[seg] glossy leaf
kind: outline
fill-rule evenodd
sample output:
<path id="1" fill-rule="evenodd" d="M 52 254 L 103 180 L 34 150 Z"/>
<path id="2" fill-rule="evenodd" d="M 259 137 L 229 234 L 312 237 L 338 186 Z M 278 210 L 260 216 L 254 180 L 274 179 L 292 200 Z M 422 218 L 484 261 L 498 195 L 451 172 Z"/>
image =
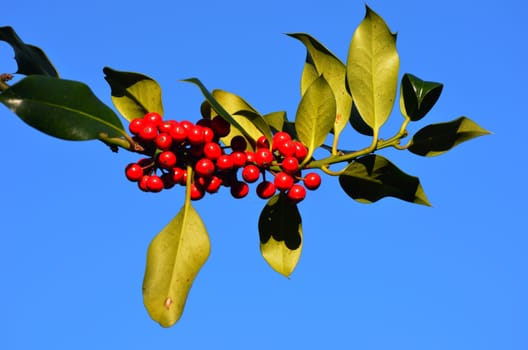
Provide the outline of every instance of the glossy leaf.
<path id="1" fill-rule="evenodd" d="M 402 78 L 400 89 L 400 108 L 403 115 L 413 121 L 417 121 L 423 118 L 431 109 L 437 101 L 443 89 L 443 85 L 439 83 L 422 80 L 413 75 L 406 73 Z"/>
<path id="2" fill-rule="evenodd" d="M 399 169 L 387 159 L 378 155 L 368 155 L 355 160 L 348 166 L 343 174 L 339 176 L 339 182 L 344 191 L 351 197 L 356 200 L 363 203 L 373 203 L 387 196 L 398 198 L 405 201 L 430 206 L 430 204 L 417 177 L 410 176 Z"/>
<path id="3" fill-rule="evenodd" d="M 277 112 L 272 112 L 265 115 L 263 117 L 266 122 L 270 127 L 271 128 L 276 131 L 282 131 L 284 127 L 284 125 L 287 120 L 285 111 L 279 111 Z"/>
<path id="4" fill-rule="evenodd" d="M 40 75 L 31 75 L 14 84 L 0 95 L 0 101 L 4 104 L 29 125 L 49 135 L 66 140 L 87 140 L 100 138 L 103 133 L 108 137 L 119 137 L 126 134 L 119 118 L 111 109 L 99 100 L 85 84 L 76 81 L 66 80 Z"/>
<path id="5" fill-rule="evenodd" d="M 29 44 L 25 44 L 17 34 L 12 27 L 6 26 L 4 27 L 0 27 L 0 40 L 8 43 L 13 48 L 18 69 L 16 73 L 27 75 L 42 75 L 54 77 L 58 77 L 59 76 L 56 70 L 42 49 L 38 47 Z"/>
<path id="6" fill-rule="evenodd" d="M 333 129 L 335 135 L 339 135 L 347 124 L 350 117 L 352 102 L 352 98 L 346 88 L 345 82 L 346 80 L 346 67 L 338 58 L 316 39 L 307 34 L 301 33 L 287 34 L 301 41 L 305 46 L 307 50 L 307 55 L 302 77 L 301 82 L 301 93 L 303 95 L 311 84 L 322 74 L 330 86 L 334 95 L 336 102 L 336 112 Z"/>
<path id="7" fill-rule="evenodd" d="M 142 118 L 147 112 L 156 112 L 163 115 L 163 108 L 161 96 L 161 89 L 158 83 L 150 77 L 137 73 L 120 71 L 114 70 L 106 66 L 103 70 L 105 75 L 105 79 L 111 87 L 111 91 L 112 101 L 117 110 L 122 114 L 124 118 L 130 121 L 135 118 Z"/>
<path id="8" fill-rule="evenodd" d="M 477 123 L 466 117 L 461 117 L 450 122 L 441 123 L 428 125 L 417 132 L 413 137 L 410 145 L 408 149 L 412 153 L 423 156 L 436 156 L 444 153 L 461 143 L 480 136 L 490 134 L 490 132 L 480 127 Z"/>
<path id="9" fill-rule="evenodd" d="M 278 194 L 271 198 L 261 212 L 258 223 L 260 240 L 260 247 L 261 253 L 266 261 L 274 270 L 287 277 L 289 277 L 295 268 L 300 258 L 302 247 L 302 220 L 296 204 L 291 203 L 284 194 Z"/>
<path id="10" fill-rule="evenodd" d="M 364 121 L 371 129 L 378 130 L 387 121 L 394 104 L 398 81 L 399 57 L 396 48 L 396 36 L 392 34 L 383 19 L 367 6 L 365 17 L 354 33 L 349 50 L 347 64 L 347 83 L 358 111 Z"/>
<path id="11" fill-rule="evenodd" d="M 256 141 L 261 135 L 265 135 L 270 141 L 272 137 L 271 129 L 265 119 L 248 103 L 244 99 L 237 95 L 223 90 L 213 90 L 212 95 L 218 102 L 244 130 L 243 134 L 247 137 L 248 136 L 252 141 Z"/>
<path id="12" fill-rule="evenodd" d="M 193 282 L 199 271 L 208 258 L 210 251 L 210 243 L 204 223 L 196 211 L 188 200 L 177 215 L 152 241 L 148 248 L 146 268 L 143 284 L 143 296 L 144 304 L 151 318 L 158 322 L 162 327 L 169 327 L 175 324 L 181 317 L 187 297 Z"/>
<path id="13" fill-rule="evenodd" d="M 326 81 L 323 75 L 310 85 L 300 102 L 296 115 L 295 126 L 299 140 L 307 146 L 309 153 L 306 159 L 310 158 L 316 148 L 323 144 L 328 134 L 333 129 L 336 112 L 336 104 L 334 96 L 330 86 Z"/>

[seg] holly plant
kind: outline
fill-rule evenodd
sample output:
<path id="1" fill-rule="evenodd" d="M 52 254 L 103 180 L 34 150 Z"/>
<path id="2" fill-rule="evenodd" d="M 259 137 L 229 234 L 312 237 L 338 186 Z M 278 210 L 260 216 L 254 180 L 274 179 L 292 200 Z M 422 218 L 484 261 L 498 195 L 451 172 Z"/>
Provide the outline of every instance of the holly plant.
<path id="1" fill-rule="evenodd" d="M 399 79 L 399 57 L 396 47 L 396 37 L 378 14 L 366 6 L 366 15 L 353 34 L 345 64 L 311 35 L 303 33 L 287 34 L 304 45 L 306 53 L 300 84 L 301 96 L 294 120 L 290 121 L 283 110 L 262 114 L 241 97 L 219 89 L 210 91 L 196 78 L 182 80 L 199 88 L 204 97 L 198 120 L 172 120 L 165 117 L 159 84 L 146 75 L 104 67 L 103 74 L 111 89 L 112 103 L 128 126 L 82 82 L 62 79 L 43 51 L 35 46 L 24 43 L 11 27 L 0 27 L 0 38 L 13 48 L 18 68 L 16 73 L 25 77 L 9 86 L 10 74 L 2 74 L 0 82 L 0 101 L 27 124 L 51 136 L 67 140 L 100 140 L 116 153 L 120 149 L 138 154 L 137 161 L 125 166 L 124 175 L 140 191 L 152 193 L 183 187 L 183 204 L 178 213 L 151 242 L 148 251 L 143 287 L 144 304 L 150 316 L 163 327 L 170 327 L 180 319 L 187 296 L 194 280 L 210 253 L 210 243 L 205 225 L 192 203 L 221 191 L 229 191 L 235 199 L 245 198 L 252 191 L 265 201 L 258 222 L 261 255 L 273 269 L 286 277 L 292 273 L 300 257 L 303 239 L 302 218 L 297 204 L 319 188 L 323 176 L 335 176 L 346 195 L 361 203 L 373 203 L 385 197 L 391 197 L 426 206 L 430 205 L 418 178 L 407 174 L 379 153 L 387 147 L 426 157 L 437 156 L 470 139 L 490 133 L 465 116 L 451 121 L 424 126 L 406 141 L 408 124 L 421 122 L 440 97 L 443 85 L 406 73 Z M 402 125 L 392 136 L 381 138 L 380 131 L 390 116 L 398 91 Z M 369 142 L 353 151 L 340 149 L 341 135 L 346 128 L 366 136 Z"/>

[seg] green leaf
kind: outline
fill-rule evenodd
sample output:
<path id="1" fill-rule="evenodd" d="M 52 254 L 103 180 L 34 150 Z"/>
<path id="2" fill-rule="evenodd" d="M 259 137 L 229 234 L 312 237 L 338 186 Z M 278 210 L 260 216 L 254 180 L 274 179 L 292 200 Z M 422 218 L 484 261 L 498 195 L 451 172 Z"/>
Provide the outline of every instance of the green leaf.
<path id="1" fill-rule="evenodd" d="M 347 124 L 350 117 L 352 102 L 352 98 L 346 88 L 346 67 L 334 54 L 318 41 L 314 38 L 307 34 L 301 33 L 288 34 L 288 35 L 301 41 L 305 46 L 307 50 L 307 55 L 302 77 L 301 82 L 301 93 L 303 95 L 311 84 L 322 74 L 330 86 L 334 95 L 336 102 L 336 112 L 333 129 L 336 136 L 339 135 Z"/>
<path id="2" fill-rule="evenodd" d="M 409 151 L 415 154 L 423 156 L 436 156 L 444 153 L 461 143 L 480 136 L 490 134 L 490 132 L 480 127 L 477 123 L 466 117 L 461 117 L 450 122 L 441 123 L 428 125 L 420 130 L 414 135 L 408 148 Z"/>
<path id="3" fill-rule="evenodd" d="M 282 131 L 284 127 L 284 125 L 287 120 L 285 111 L 279 111 L 275 112 L 269 113 L 263 116 L 263 117 L 266 122 L 273 130 L 278 131 Z"/>
<path id="4" fill-rule="evenodd" d="M 439 83 L 422 80 L 413 75 L 406 73 L 402 78 L 400 89 L 400 108 L 403 115 L 413 121 L 417 121 L 423 118 L 431 109 L 437 101 L 443 89 L 443 85 Z"/>
<path id="5" fill-rule="evenodd" d="M 260 240 L 260 247 L 261 253 L 266 261 L 273 269 L 288 278 L 295 268 L 300 258 L 302 247 L 302 220 L 296 204 L 290 202 L 284 194 L 278 194 L 271 198 L 261 212 L 258 223 Z"/>
<path id="6" fill-rule="evenodd" d="M 396 48 L 396 36 L 392 34 L 383 19 L 367 6 L 365 17 L 356 30 L 350 44 L 347 63 L 347 82 L 354 102 L 362 118 L 368 126 L 377 131 L 387 120 L 392 110 L 395 99 L 398 81 L 399 57 Z"/>
<path id="7" fill-rule="evenodd" d="M 430 206 L 430 204 L 417 177 L 410 176 L 399 169 L 387 159 L 378 155 L 368 155 L 357 159 L 351 163 L 339 177 L 339 182 L 344 191 L 351 197 L 356 200 L 363 203 L 370 203 L 375 202 L 387 196 L 395 197 L 408 202 Z"/>
<path id="8" fill-rule="evenodd" d="M 106 66 L 103 70 L 105 75 L 105 79 L 111 87 L 112 102 L 118 111 L 122 114 L 124 118 L 130 121 L 135 118 L 142 118 L 147 112 L 156 112 L 163 116 L 163 108 L 161 96 L 161 89 L 158 83 L 150 77 L 137 73 L 120 71 L 114 70 Z"/>
<path id="9" fill-rule="evenodd" d="M 82 140 L 99 139 L 103 133 L 108 137 L 119 137 L 126 134 L 121 122 L 116 114 L 96 97 L 87 85 L 76 81 L 66 80 L 40 75 L 31 75 L 21 80 L 0 94 L 0 101 L 16 114 L 25 122 L 31 126 L 49 135 L 66 140 Z"/>
<path id="10" fill-rule="evenodd" d="M 252 136 L 250 132 L 245 129 L 244 126 L 239 123 L 237 119 L 228 112 L 223 106 L 213 95 L 202 83 L 199 79 L 195 78 L 183 79 L 183 81 L 192 83 L 198 86 L 206 100 L 210 106 L 219 116 L 223 118 L 236 128 L 248 139 L 253 139 L 254 135 Z"/>
<path id="11" fill-rule="evenodd" d="M 351 124 L 356 131 L 363 135 L 369 136 L 373 136 L 373 129 L 368 125 L 365 122 L 359 113 L 354 103 L 352 106 L 352 111 L 350 121 Z"/>
<path id="12" fill-rule="evenodd" d="M 309 153 L 306 158 L 306 161 L 310 159 L 315 149 L 323 144 L 328 134 L 333 128 L 336 113 L 336 102 L 332 90 L 323 75 L 312 83 L 303 96 L 297 110 L 295 122 L 295 127 L 299 140 L 305 144 L 308 149 Z"/>
<path id="13" fill-rule="evenodd" d="M 181 317 L 187 297 L 196 276 L 210 254 L 210 243 L 205 226 L 200 217 L 188 200 L 177 215 L 152 241 L 148 248 L 146 268 L 143 284 L 143 294 L 144 304 L 151 318 L 164 327 L 169 327 L 175 324 Z"/>
<path id="14" fill-rule="evenodd" d="M 24 43 L 16 33 L 12 27 L 7 26 L 5 27 L 0 27 L 0 40 L 8 43 L 13 49 L 15 53 L 15 59 L 17 63 L 18 69 L 16 73 L 27 75 L 42 75 L 54 77 L 58 77 L 59 76 L 55 68 L 49 60 L 43 50 L 38 47 Z"/>
<path id="15" fill-rule="evenodd" d="M 270 141 L 272 137 L 271 129 L 265 119 L 248 103 L 244 99 L 237 95 L 229 92 L 216 89 L 218 90 L 213 90 L 212 95 L 244 130 L 243 134 L 247 137 L 248 136 L 254 143 L 261 135 L 265 135 Z M 229 135 L 228 139 L 235 135 Z"/>

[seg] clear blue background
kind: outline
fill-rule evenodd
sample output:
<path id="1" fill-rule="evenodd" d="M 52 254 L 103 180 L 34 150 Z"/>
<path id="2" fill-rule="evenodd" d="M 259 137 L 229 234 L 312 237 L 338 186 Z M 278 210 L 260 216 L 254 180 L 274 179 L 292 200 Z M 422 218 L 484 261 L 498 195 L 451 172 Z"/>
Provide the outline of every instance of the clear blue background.
<path id="1" fill-rule="evenodd" d="M 335 178 L 325 177 L 322 187 L 301 204 L 305 237 L 301 262 L 289 280 L 272 271 L 258 253 L 257 219 L 264 202 L 253 194 L 243 200 L 232 200 L 226 191 L 196 203 L 211 236 L 212 254 L 193 285 L 182 320 L 174 328 L 164 329 L 150 319 L 142 304 L 141 287 L 147 246 L 155 234 L 176 214 L 182 204 L 183 190 L 174 190 L 156 195 L 142 193 L 124 178 L 123 167 L 138 156 L 126 152 L 112 153 L 100 142 L 70 142 L 53 139 L 28 127 L 6 108 L 0 105 L 2 159 L 0 169 L 0 349 L 298 349 L 524 349 L 528 349 L 526 182 L 526 56 L 526 6 L 523 1 L 368 1 L 397 33 L 402 71 L 445 84 L 441 99 L 425 120 L 410 131 L 431 123 L 445 121 L 466 115 L 494 134 L 471 141 L 438 158 L 424 158 L 397 151 L 382 152 L 402 169 L 421 178 L 432 209 L 387 198 L 373 205 L 360 204 L 345 196 Z M 210 88 L 221 88 L 241 95 L 262 113 L 285 109 L 293 119 L 299 98 L 299 82 L 305 51 L 301 43 L 282 34 L 290 32 L 309 32 L 345 61 L 351 35 L 364 16 L 364 1 L 155 1 L 47 1 L 3 1 L 0 10 L 0 25 L 12 25 L 24 41 L 43 48 L 64 78 L 85 81 L 103 101 L 111 106 L 110 91 L 101 73 L 104 66 L 147 74 L 162 84 L 166 118 L 198 120 L 202 96 L 196 87 L 177 80 L 197 76 Z M 0 72 L 15 72 L 12 49 L 0 42 Z M 399 125 L 398 109 L 394 108 L 394 121 L 382 130 L 389 137 Z M 365 145 L 369 140 L 349 132 L 350 145 Z"/>

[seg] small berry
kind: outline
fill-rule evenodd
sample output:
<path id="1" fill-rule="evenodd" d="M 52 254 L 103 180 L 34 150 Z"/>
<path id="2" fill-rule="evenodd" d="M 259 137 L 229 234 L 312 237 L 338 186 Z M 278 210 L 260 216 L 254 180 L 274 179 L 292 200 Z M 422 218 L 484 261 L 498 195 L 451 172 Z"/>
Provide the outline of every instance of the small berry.
<path id="1" fill-rule="evenodd" d="M 138 186 L 140 189 L 141 190 L 145 192 L 149 192 L 148 183 L 148 181 L 150 177 L 149 175 L 143 175 L 139 181 L 138 182 Z"/>
<path id="2" fill-rule="evenodd" d="M 195 126 L 192 122 L 187 120 L 184 120 L 179 123 L 179 124 L 187 130 L 189 130 L 193 127 Z"/>
<path id="3" fill-rule="evenodd" d="M 253 164 L 255 161 L 255 153 L 251 151 L 246 151 L 246 164 Z"/>
<path id="4" fill-rule="evenodd" d="M 170 134 L 174 141 L 175 142 L 183 142 L 187 140 L 187 138 L 188 132 L 186 128 L 179 123 L 178 123 L 174 125 L 173 126 L 170 131 Z"/>
<path id="5" fill-rule="evenodd" d="M 320 186 L 321 182 L 321 178 L 319 174 L 311 172 L 313 173 L 310 173 L 306 174 L 303 181 L 306 188 L 310 190 L 315 190 Z"/>
<path id="6" fill-rule="evenodd" d="M 257 194 L 260 198 L 265 199 L 271 198 L 275 193 L 276 191 L 275 185 L 272 182 L 268 181 L 264 181 L 260 183 L 259 184 L 256 189 Z"/>
<path id="7" fill-rule="evenodd" d="M 143 118 L 144 121 L 153 125 L 157 127 L 162 121 L 162 117 L 159 113 L 155 112 L 150 112 L 146 114 L 145 114 Z"/>
<path id="8" fill-rule="evenodd" d="M 211 128 L 211 123 L 212 123 L 211 119 L 201 118 L 203 119 L 199 119 L 196 123 L 196 125 L 203 127 L 206 127 Z"/>
<path id="9" fill-rule="evenodd" d="M 131 163 L 126 167 L 125 172 L 127 179 L 131 181 L 136 182 L 140 180 L 144 174 L 142 167 L 139 164 L 135 163 Z"/>
<path id="10" fill-rule="evenodd" d="M 214 193 L 218 192 L 219 189 L 223 183 L 223 181 L 220 177 L 216 176 L 213 175 L 209 180 L 205 188 L 208 193 Z"/>
<path id="11" fill-rule="evenodd" d="M 171 129 L 177 124 L 177 122 L 173 120 L 169 120 L 167 121 L 163 121 L 159 124 L 158 125 L 158 129 L 160 133 L 170 133 Z"/>
<path id="12" fill-rule="evenodd" d="M 234 168 L 232 167 L 234 166 L 232 158 L 228 155 L 224 155 L 226 154 L 222 155 L 216 160 L 217 169 L 224 171 Z"/>
<path id="13" fill-rule="evenodd" d="M 157 147 L 162 150 L 168 150 L 172 145 L 173 140 L 169 133 L 163 132 L 162 132 L 156 136 L 155 141 Z"/>
<path id="14" fill-rule="evenodd" d="M 246 163 L 247 159 L 247 156 L 245 152 L 240 151 L 236 151 L 232 153 L 231 152 L 230 156 L 233 162 L 233 166 L 237 168 L 243 167 Z"/>
<path id="15" fill-rule="evenodd" d="M 208 178 L 212 176 L 214 174 L 215 168 L 213 161 L 208 158 L 201 158 L 195 165 L 195 170 L 197 175 L 202 176 Z"/>
<path id="16" fill-rule="evenodd" d="M 266 136 L 263 135 L 259 137 L 256 142 L 256 147 L 257 149 L 264 148 L 268 149 L 270 148 L 270 144 L 269 141 Z"/>
<path id="17" fill-rule="evenodd" d="M 190 144 L 193 145 L 199 145 L 203 144 L 205 140 L 204 137 L 204 129 L 200 126 L 194 125 L 188 129 L 188 133 L 187 138 Z"/>
<path id="18" fill-rule="evenodd" d="M 306 196 L 306 190 L 302 185 L 298 184 L 294 184 L 288 191 L 287 193 L 287 197 L 295 203 L 297 203 L 303 200 Z"/>
<path id="19" fill-rule="evenodd" d="M 233 151 L 245 151 L 247 147 L 247 143 L 246 139 L 242 136 L 241 135 L 237 135 L 231 139 L 230 146 Z"/>
<path id="20" fill-rule="evenodd" d="M 274 158 L 272 153 L 269 149 L 265 148 L 259 148 L 255 153 L 255 163 L 260 166 L 263 167 L 269 167 L 271 164 Z"/>
<path id="21" fill-rule="evenodd" d="M 282 156 L 285 157 L 289 157 L 294 156 L 296 149 L 296 148 L 294 144 L 291 140 L 284 140 L 277 144 L 277 149 Z"/>
<path id="22" fill-rule="evenodd" d="M 235 181 L 237 182 L 232 183 L 230 189 L 230 191 L 233 197 L 238 199 L 241 198 L 246 197 L 249 192 L 249 187 L 247 183 L 239 181 Z"/>
<path id="23" fill-rule="evenodd" d="M 142 129 L 140 131 L 138 136 L 139 136 L 141 140 L 146 141 L 151 141 L 155 139 L 158 134 L 158 131 L 156 126 L 146 123 L 148 124 L 143 125 Z"/>
<path id="24" fill-rule="evenodd" d="M 177 158 L 175 154 L 171 151 L 163 151 L 158 155 L 157 160 L 158 165 L 162 168 L 169 169 L 175 166 L 177 161 Z"/>
<path id="25" fill-rule="evenodd" d="M 175 184 L 176 183 L 181 184 L 185 184 L 186 176 L 187 172 L 183 169 L 178 167 L 174 167 L 172 170 L 172 178 Z"/>
<path id="26" fill-rule="evenodd" d="M 284 158 L 282 162 L 281 167 L 286 173 L 291 174 L 295 174 L 298 170 L 299 163 L 297 159 L 298 158 L 296 158 L 292 156 L 288 156 Z"/>
<path id="27" fill-rule="evenodd" d="M 251 164 L 245 166 L 242 171 L 242 178 L 247 182 L 251 183 L 255 182 L 259 179 L 260 175 L 260 169 L 256 166 Z"/>
<path id="28" fill-rule="evenodd" d="M 275 187 L 279 190 L 284 191 L 288 190 L 293 186 L 294 182 L 294 180 L 292 176 L 284 172 L 280 172 L 275 175 L 274 182 Z"/>
<path id="29" fill-rule="evenodd" d="M 175 183 L 173 179 L 173 175 L 171 173 L 167 172 L 168 173 L 163 173 L 160 177 L 163 183 L 164 190 L 165 189 L 169 189 L 175 186 Z"/>
<path id="30" fill-rule="evenodd" d="M 191 185 L 190 194 L 191 200 L 195 201 L 203 198 L 205 194 L 205 192 L 203 188 L 195 183 L 192 183 Z"/>
<path id="31" fill-rule="evenodd" d="M 163 189 L 164 185 L 164 184 L 162 180 L 159 176 L 155 175 L 150 175 L 147 182 L 147 187 L 149 191 L 154 192 L 159 192 Z"/>
<path id="32" fill-rule="evenodd" d="M 221 117 L 217 116 L 211 120 L 211 128 L 214 132 L 215 136 L 219 138 L 227 136 L 230 132 L 230 127 L 231 129 L 230 123 Z"/>
<path id="33" fill-rule="evenodd" d="M 133 134 L 138 136 L 143 127 L 145 123 L 142 118 L 136 118 L 132 120 L 131 120 L 129 124 L 129 131 Z"/>
<path id="34" fill-rule="evenodd" d="M 218 144 L 214 142 L 209 142 L 204 145 L 203 150 L 204 155 L 208 158 L 212 160 L 217 160 L 222 154 L 222 150 L 219 144 Z"/>
<path id="35" fill-rule="evenodd" d="M 215 138 L 215 135 L 213 130 L 209 127 L 201 127 L 203 128 L 204 138 L 204 143 L 212 142 Z"/>
<path id="36" fill-rule="evenodd" d="M 273 135 L 272 143 L 273 149 L 274 150 L 278 149 L 279 145 L 286 141 L 291 141 L 291 136 L 287 133 L 283 131 L 280 131 Z"/>
<path id="37" fill-rule="evenodd" d="M 295 151 L 294 156 L 301 162 L 305 159 L 308 153 L 308 149 L 299 141 L 293 141 L 293 143 L 295 147 Z"/>

